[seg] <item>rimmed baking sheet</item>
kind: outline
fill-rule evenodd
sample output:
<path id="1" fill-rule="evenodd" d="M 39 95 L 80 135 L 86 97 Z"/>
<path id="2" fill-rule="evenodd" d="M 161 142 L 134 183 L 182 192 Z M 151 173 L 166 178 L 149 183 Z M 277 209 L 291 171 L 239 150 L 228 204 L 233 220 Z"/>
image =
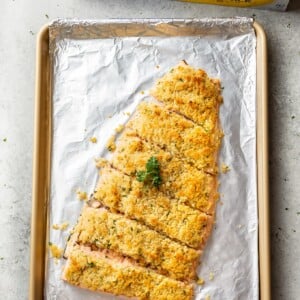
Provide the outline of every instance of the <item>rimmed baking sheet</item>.
<path id="1" fill-rule="evenodd" d="M 127 98 L 133 98 L 137 100 L 130 103 L 132 104 L 131 111 L 133 111 L 136 104 L 141 100 L 140 98 L 145 97 L 141 95 L 145 95 L 140 93 L 140 91 L 146 91 L 148 87 L 153 84 L 154 79 L 161 74 L 163 74 L 169 67 L 175 64 L 179 59 L 171 50 L 175 48 L 178 51 L 178 47 L 174 47 L 179 35 L 182 42 L 182 40 L 186 39 L 185 45 L 190 45 L 193 40 L 193 47 L 191 46 L 189 47 L 182 46 L 183 48 L 180 50 L 183 51 L 187 57 L 181 57 L 181 59 L 189 57 L 186 60 L 195 67 L 203 67 L 209 74 L 210 76 L 219 77 L 222 80 L 223 77 L 224 84 L 224 105 L 226 104 L 226 99 L 232 99 L 232 95 L 230 94 L 230 90 L 226 96 L 226 85 L 227 85 L 227 88 L 231 87 L 230 84 L 226 84 L 226 76 L 222 76 L 221 72 L 219 75 L 216 67 L 213 68 L 207 61 L 210 55 L 213 55 L 208 52 L 204 52 L 208 56 L 203 59 L 197 59 L 196 63 L 195 60 L 192 59 L 194 54 L 195 58 L 199 53 L 195 53 L 195 50 L 201 50 L 201 45 L 197 45 L 197 40 L 199 44 L 202 44 L 199 41 L 207 43 L 207 45 L 213 45 L 217 47 L 217 43 L 214 43 L 212 36 L 214 37 L 218 36 L 222 41 L 225 46 L 226 41 L 231 40 L 232 43 L 232 38 L 234 40 L 235 36 L 232 35 L 234 30 L 236 36 L 240 37 L 248 30 L 248 36 L 246 39 L 253 35 L 255 39 L 252 22 L 247 19 L 230 19 L 231 20 L 219 19 L 218 21 L 216 19 L 212 25 L 212 21 L 210 23 L 209 20 L 108 20 L 108 21 L 96 22 L 84 22 L 80 24 L 85 26 L 81 27 L 81 30 L 85 30 L 88 29 L 89 38 L 95 39 L 96 36 L 94 36 L 98 32 L 97 30 L 89 30 L 87 26 L 92 24 L 99 26 L 102 24 L 106 25 L 106 32 L 103 29 L 102 34 L 104 32 L 106 35 L 109 32 L 112 37 L 114 34 L 118 34 L 118 36 L 122 36 L 120 33 L 123 27 L 123 36 L 126 36 L 130 35 L 129 32 L 132 32 L 132 36 L 137 35 L 138 31 L 140 35 L 146 32 L 144 27 L 142 31 L 138 24 L 143 24 L 141 26 L 148 26 L 144 24 L 150 24 L 151 29 L 148 36 L 151 35 L 161 33 L 163 31 L 166 35 L 159 41 L 161 60 L 152 61 L 154 58 L 150 61 L 153 62 L 153 69 L 149 72 L 148 80 L 143 81 L 145 84 L 141 83 L 138 89 L 133 87 L 129 87 L 135 91 L 135 94 L 125 95 Z M 82 139 L 78 141 L 81 145 L 84 145 L 84 149 L 81 150 L 81 154 L 86 152 L 86 161 L 79 161 L 82 168 L 84 168 L 91 177 L 84 176 L 85 178 L 88 178 L 86 186 L 83 186 L 82 181 L 78 184 L 74 178 L 70 178 L 70 182 L 72 186 L 66 186 L 66 190 L 73 193 L 66 195 L 60 191 L 60 198 L 69 200 L 68 204 L 66 205 L 75 206 L 71 208 L 70 212 L 75 215 L 71 221 L 67 214 L 63 215 L 65 208 L 61 206 L 60 209 L 57 210 L 60 211 L 59 215 L 54 215 L 50 212 L 50 226 L 52 222 L 60 222 L 67 218 L 69 222 L 74 224 L 80 211 L 80 204 L 75 195 L 74 189 L 79 187 L 83 189 L 87 189 L 87 192 L 90 192 L 94 188 L 94 182 L 91 181 L 96 180 L 96 177 L 93 177 L 97 173 L 95 169 L 92 171 L 92 169 L 87 170 L 85 166 L 87 162 L 93 167 L 92 157 L 100 155 L 101 151 L 101 143 L 98 142 L 98 148 L 90 151 L 96 151 L 91 153 L 89 151 L 90 143 L 86 142 L 91 135 L 95 135 L 97 128 L 108 120 L 107 130 L 109 135 L 109 128 L 113 130 L 116 123 L 113 122 L 121 123 L 123 119 L 123 122 L 126 122 L 126 117 L 124 113 L 124 118 L 121 120 L 119 112 L 124 112 L 120 104 L 116 106 L 120 109 L 115 110 L 112 112 L 116 114 L 110 118 L 105 119 L 104 112 L 102 112 L 103 115 L 103 123 L 100 124 L 97 123 L 97 120 L 92 118 L 92 119 L 85 117 L 80 118 L 79 122 L 86 122 L 86 120 L 91 120 L 91 123 L 81 124 L 81 131 L 83 128 L 86 129 L 86 133 L 81 133 L 80 138 Z M 213 232 L 213 235 L 205 251 L 205 255 L 203 259 L 203 263 L 199 270 L 200 271 L 200 276 L 206 278 L 208 283 L 202 287 L 198 288 L 199 296 L 201 300 L 205 295 L 209 294 L 212 299 L 218 299 L 218 297 L 226 297 L 227 294 L 219 294 L 219 293 L 225 293 L 218 288 L 218 280 L 220 280 L 223 275 L 223 272 L 227 277 L 229 274 L 224 273 L 225 272 L 216 266 L 215 264 L 210 264 L 209 258 L 212 253 L 215 255 L 219 252 L 213 252 L 214 251 L 213 245 L 216 244 L 216 239 L 218 240 L 218 223 L 217 223 L 217 229 Z M 43 133 L 46 133 L 46 140 L 42 141 L 37 138 L 36 150 L 40 145 L 47 146 L 44 150 L 48 162 L 46 166 L 39 164 L 40 161 L 38 157 L 36 158 L 36 165 L 43 168 L 39 169 L 42 174 L 44 170 L 44 174 L 49 175 L 49 171 L 50 171 L 49 164 L 50 163 L 49 157 L 50 157 L 50 138 L 52 135 L 54 138 L 52 143 L 52 177 L 55 172 L 55 159 L 53 160 L 53 156 L 57 153 L 56 149 L 58 148 L 55 146 L 57 141 L 59 145 L 62 142 L 58 140 L 56 141 L 57 135 L 55 134 L 56 125 L 59 126 L 59 123 L 55 123 L 57 114 L 55 112 L 57 105 L 53 104 L 53 135 L 50 134 L 50 123 L 51 118 L 51 112 L 50 109 L 49 100 L 50 98 L 47 99 L 46 103 L 43 102 L 44 99 L 40 99 L 39 103 L 48 106 L 48 110 L 46 112 L 41 109 L 42 107 L 37 108 L 37 118 L 40 118 L 41 112 L 48 114 L 44 120 L 49 120 L 47 124 L 43 124 L 46 129 Z M 254 88 L 252 96 L 250 95 L 247 99 L 254 101 L 254 106 L 252 106 L 252 111 L 254 107 L 255 112 L 255 98 L 256 98 L 257 103 L 265 103 L 266 99 L 260 97 L 259 90 L 264 91 L 264 87 L 261 87 L 260 83 L 257 87 L 257 91 L 256 97 L 255 96 L 256 87 L 255 87 L 255 76 L 257 78 L 261 70 L 257 70 L 257 75 L 255 75 L 255 67 L 252 64 L 252 80 L 251 77 L 247 79 L 254 81 L 251 83 Z M 136 38 L 122 38 L 122 48 L 127 42 L 130 47 L 135 44 L 143 45 L 143 47 L 153 48 L 153 44 L 151 45 L 151 37 L 146 37 L 141 40 L 140 37 L 138 41 Z M 76 43 L 73 46 L 73 56 L 70 56 L 76 60 L 76 55 L 80 54 L 80 47 L 86 47 L 87 46 L 88 41 L 84 40 L 77 36 L 75 38 Z M 48 274 L 52 274 L 54 278 L 56 278 L 54 282 L 58 282 L 61 268 L 60 264 L 56 265 L 53 263 L 53 260 L 49 260 L 50 264 L 49 265 Z M 72 26 L 69 26 L 71 23 L 68 21 L 64 23 L 68 30 L 66 30 L 67 34 L 72 35 L 74 30 L 75 35 L 78 35 L 78 28 L 75 27 L 78 26 L 79 23 L 75 21 Z M 257 162 L 259 162 L 260 154 L 258 150 L 264 148 L 265 145 L 261 145 L 261 141 L 259 139 L 257 144 L 255 143 L 255 136 L 253 142 L 252 152 L 254 158 L 256 154 L 255 147 L 257 151 Z M 42 254 L 43 247 L 45 251 L 45 246 L 41 245 L 41 240 L 34 240 L 35 231 L 33 232 L 33 247 L 35 250 L 32 250 L 41 254 Z M 60 234 L 55 236 L 50 229 L 50 241 L 63 244 L 63 235 Z M 257 54 L 260 48 L 263 54 L 263 49 L 259 43 L 265 45 L 263 40 L 259 40 L 259 36 L 256 37 L 257 47 L 254 64 L 255 66 L 255 60 L 264 58 Z M 255 245 L 255 236 L 257 232 L 257 217 L 255 221 L 254 217 L 251 229 L 255 231 L 251 236 L 253 237 L 252 250 L 254 251 Z M 48 88 L 48 93 L 46 89 L 46 92 L 48 96 L 50 93 L 49 87 L 50 87 L 50 76 L 39 81 L 37 87 L 40 87 L 42 83 Z M 63 99 L 65 101 L 61 102 L 61 105 L 65 105 L 68 106 L 68 100 L 66 100 L 66 96 L 70 97 L 70 93 L 67 90 L 65 95 L 63 96 L 60 93 L 57 98 L 61 101 Z M 39 208 L 40 203 L 38 204 L 35 202 L 38 199 L 34 198 L 33 207 L 33 227 L 35 227 L 35 213 Z M 226 202 L 225 205 L 219 207 L 217 212 L 217 222 L 221 220 L 221 217 L 224 214 L 224 207 L 226 206 Z M 256 278 L 255 286 L 253 286 L 251 290 L 255 293 L 254 297 L 251 296 L 251 299 L 257 298 L 258 295 L 258 276 Z M 234 165 L 232 164 L 233 173 L 232 171 L 224 177 L 224 180 L 221 178 L 221 189 L 222 189 L 223 181 L 230 181 L 230 176 L 237 177 L 229 174 L 234 174 Z M 41 188 L 40 180 L 38 181 L 38 178 L 36 178 L 35 192 L 34 195 L 36 196 L 38 192 L 41 193 Z M 225 156 L 222 156 L 221 152 L 221 162 L 222 160 L 230 165 L 229 156 L 225 154 L 231 149 L 227 147 L 227 152 L 223 153 Z M 264 123 L 265 115 L 260 116 L 259 106 L 257 107 L 257 117 L 263 117 L 261 119 L 257 119 L 257 124 Z M 55 79 L 59 78 L 60 82 L 65 82 L 63 80 L 61 81 L 62 77 L 54 77 L 53 80 L 54 93 L 53 93 L 53 100 L 56 101 Z M 237 228 L 235 228 L 237 236 L 241 233 L 238 229 L 244 228 L 242 223 L 231 222 L 237 226 Z M 66 41 L 71 41 L 72 36 L 65 36 L 65 41 L 61 42 L 61 47 L 58 47 L 60 50 L 67 46 L 64 44 Z M 62 68 L 60 69 L 62 71 L 66 70 L 67 65 L 61 61 L 56 66 L 55 63 L 52 65 Z M 256 183 L 256 158 L 254 164 L 252 171 L 254 175 L 250 177 L 253 178 L 254 183 Z M 52 34 L 55 34 L 52 36 L 51 44 L 54 40 L 59 43 L 59 35 L 57 35 L 55 37 L 56 31 L 53 29 Z M 254 268 L 258 265 L 257 251 L 256 254 L 254 252 L 252 257 L 254 262 Z M 46 61 L 41 61 L 41 64 L 38 64 L 39 68 L 45 68 L 47 64 Z M 43 226 L 44 233 L 42 241 L 45 243 L 45 236 L 47 231 L 45 228 L 45 222 L 42 224 Z M 41 47 L 43 45 L 46 50 L 45 37 L 47 35 L 44 33 L 43 39 L 40 40 L 44 42 L 43 44 L 40 44 Z M 53 24 L 55 26 L 58 25 L 61 30 L 63 22 L 60 21 Z M 51 196 L 50 207 L 55 203 L 55 197 Z M 39 270 L 40 272 L 33 272 L 35 276 L 39 273 L 42 281 L 42 268 Z M 252 207 L 252 211 L 256 210 L 256 197 L 254 203 L 250 202 L 250 204 L 255 205 Z M 99 98 L 96 95 L 92 101 L 97 101 L 98 103 L 96 105 L 100 105 Z M 168 49 L 165 55 L 168 56 L 165 62 L 163 54 L 164 51 L 163 49 Z M 97 47 L 99 53 L 99 47 L 103 46 L 103 41 L 96 41 L 99 42 Z M 266 199 L 267 194 L 265 193 L 262 200 L 260 201 L 258 198 L 260 204 L 261 201 L 264 203 L 267 199 Z M 256 122 L 252 119 L 252 125 L 255 124 L 252 133 L 256 131 Z M 209 281 L 210 272 L 214 274 L 214 280 Z M 257 24 L 254 25 L 255 31 L 257 35 L 258 30 L 260 30 Z M 51 185 L 59 178 L 56 176 L 52 178 Z M 226 201 L 226 192 L 223 197 L 220 198 L 223 203 Z M 40 253 L 34 245 L 40 244 L 41 247 Z M 77 107 L 73 113 L 76 113 L 77 108 L 77 113 L 84 111 Z M 232 31 L 232 26 L 239 24 L 238 31 L 236 28 Z M 109 38 L 106 38 L 108 48 L 111 42 L 111 40 L 109 41 Z M 50 178 L 45 178 L 44 186 L 48 186 L 46 184 L 50 182 L 46 180 Z M 102 138 L 105 140 L 106 137 L 99 133 L 101 138 L 98 138 L 101 141 Z M 48 199 L 48 195 L 45 194 L 49 191 L 44 191 L 43 197 L 46 197 Z M 166 47 L 163 42 L 166 41 L 169 35 L 169 39 Z M 253 48 L 249 47 L 248 51 L 255 51 L 255 47 Z M 54 286 L 55 294 L 60 289 Z M 260 186 L 258 185 L 258 196 L 260 196 Z M 34 284 L 31 285 L 32 288 L 32 292 L 37 290 L 34 288 Z M 118 25 L 114 27 L 110 25 L 115 22 Z M 62 158 L 66 157 L 60 153 L 58 156 Z M 47 55 L 47 59 L 49 59 L 49 54 L 44 53 L 44 57 Z M 32 270 L 36 270 L 36 266 L 32 265 Z M 127 29 L 124 31 L 124 21 L 127 24 L 125 28 Z M 103 111 L 107 112 L 107 114 L 110 114 L 109 109 Z M 239 46 L 237 40 L 235 40 L 235 45 Z M 78 126 L 78 122 L 75 122 L 76 120 L 73 120 L 77 127 Z M 133 29 L 134 29 L 131 31 L 129 27 L 131 24 Z M 87 66 L 95 67 L 93 65 L 85 65 L 85 69 Z M 121 98 L 118 103 L 124 103 Z M 126 113 L 131 107 L 126 107 Z M 38 88 L 38 92 L 42 93 L 43 91 Z M 97 69 L 93 69 L 94 73 L 97 73 Z M 60 132 L 62 133 L 62 129 L 58 131 L 58 137 Z M 74 151 L 79 151 L 75 146 Z M 47 284 L 48 290 L 51 285 Z M 108 28 L 115 28 L 114 31 Z M 214 48 L 214 51 L 217 51 L 218 48 Z M 156 59 L 159 59 L 159 56 L 156 55 Z M 58 110 L 59 113 L 62 113 L 62 110 Z M 66 166 L 71 165 L 68 163 L 65 164 Z M 97 117 L 101 116 L 98 112 Z M 189 50 L 191 54 L 188 57 Z M 38 55 L 38 57 L 42 57 L 43 55 Z M 79 137 L 74 135 L 75 139 Z M 76 168 L 78 172 L 79 165 Z M 254 189 L 256 188 L 256 184 L 254 184 Z M 249 28 L 249 25 L 251 23 L 251 28 Z M 264 61 L 260 61 L 264 65 Z M 145 70 L 149 69 L 149 65 Z M 258 267 L 256 269 L 258 275 Z M 122 73 L 125 76 L 126 72 Z M 86 83 L 91 80 L 86 80 Z M 65 129 L 64 125 L 61 128 Z M 47 209 L 47 204 L 44 209 Z M 263 248 L 264 253 L 267 253 Z M 50 277 L 46 276 L 47 280 Z M 40 152 L 39 155 L 44 154 Z M 229 147 L 231 142 L 228 143 Z M 71 81 L 75 79 L 73 77 Z M 93 99 L 91 96 L 89 99 Z M 69 102 L 69 105 L 73 101 Z M 259 131 L 257 135 L 259 137 Z M 60 169 L 62 165 L 59 165 Z M 77 173 L 72 171 L 71 173 Z M 53 191 L 53 185 L 51 190 Z M 258 219 L 261 222 L 261 218 Z M 262 250 L 260 249 L 260 255 Z M 49 270 L 53 270 L 49 273 Z M 260 167 L 259 163 L 257 166 Z M 188 27 L 190 26 L 190 31 Z M 113 38 L 112 40 L 117 40 Z M 234 50 L 232 51 L 234 55 Z M 64 72 L 59 72 L 59 74 Z M 48 76 L 45 74 L 43 76 Z M 91 155 L 91 153 L 96 153 Z M 96 40 L 93 40 L 94 43 Z M 170 56 L 173 57 L 170 59 Z M 110 93 L 107 93 L 108 96 Z M 114 117 L 117 118 L 114 120 Z M 43 128 L 40 128 L 41 131 Z M 74 131 L 74 128 L 71 129 Z M 76 162 L 78 159 L 75 159 Z M 264 188 L 264 191 L 267 190 Z M 78 294 L 78 291 L 75 292 Z M 120 43 L 120 39 L 118 38 Z M 118 44 L 116 44 L 118 48 Z M 173 48 L 169 46 L 173 46 Z M 207 49 L 207 47 L 203 47 Z M 92 55 L 94 55 L 92 51 Z M 124 56 L 120 56 L 124 58 Z M 86 58 L 88 62 L 88 58 Z M 126 64 L 126 60 L 124 59 Z M 126 80 L 124 79 L 124 83 Z M 223 122 L 225 124 L 224 119 Z M 259 126 L 257 128 L 259 130 Z M 37 173 L 35 173 L 35 177 Z M 237 190 L 233 190 L 233 192 Z M 211 65 L 214 63 L 212 62 Z M 234 188 L 235 184 L 233 185 Z M 254 193 L 256 192 L 253 190 Z M 71 44 L 68 45 L 71 46 Z M 79 45 L 79 48 L 77 47 Z M 203 52 L 200 53 L 203 54 Z M 126 54 L 129 55 L 129 53 Z M 226 66 L 226 63 L 224 64 Z M 113 105 L 110 106 L 113 107 Z M 268 272 L 265 273 L 268 274 Z M 241 278 L 242 276 L 239 276 Z"/>

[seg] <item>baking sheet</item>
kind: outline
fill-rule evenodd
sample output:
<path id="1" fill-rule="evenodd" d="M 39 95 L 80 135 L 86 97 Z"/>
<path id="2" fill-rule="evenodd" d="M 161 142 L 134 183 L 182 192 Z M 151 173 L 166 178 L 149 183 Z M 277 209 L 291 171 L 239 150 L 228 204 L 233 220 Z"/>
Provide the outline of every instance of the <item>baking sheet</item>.
<path id="1" fill-rule="evenodd" d="M 93 158 L 105 155 L 105 143 L 119 124 L 125 124 L 139 102 L 149 97 L 147 92 L 157 78 L 161 76 L 184 58 L 193 67 L 205 69 L 210 76 L 222 79 L 224 103 L 220 108 L 221 123 L 225 134 L 220 154 L 219 161 L 230 166 L 231 171 L 226 174 L 220 174 L 220 204 L 217 208 L 216 225 L 205 251 L 198 270 L 199 276 L 205 279 L 205 284 L 196 288 L 196 299 L 204 299 L 206 295 L 210 295 L 211 299 L 258 299 L 257 207 L 256 184 L 256 114 L 255 109 L 256 73 L 256 56 L 255 52 L 256 40 L 251 19 L 243 18 L 228 19 L 178 20 L 120 20 L 90 21 L 60 20 L 53 22 L 50 28 L 50 47 L 52 62 L 53 141 L 52 152 L 50 215 L 50 225 L 66 221 L 70 222 L 70 228 L 75 224 L 83 204 L 75 197 L 78 188 L 89 193 L 93 192 L 98 174 Z M 47 259 L 45 298 L 50 299 L 116 299 L 116 297 L 83 291 L 64 283 L 60 280 L 63 259 L 56 264 L 52 258 Z M 67 231 L 54 231 L 49 227 L 49 240 L 63 248 L 69 235 Z M 95 145 L 88 140 L 94 135 L 98 141 Z"/>

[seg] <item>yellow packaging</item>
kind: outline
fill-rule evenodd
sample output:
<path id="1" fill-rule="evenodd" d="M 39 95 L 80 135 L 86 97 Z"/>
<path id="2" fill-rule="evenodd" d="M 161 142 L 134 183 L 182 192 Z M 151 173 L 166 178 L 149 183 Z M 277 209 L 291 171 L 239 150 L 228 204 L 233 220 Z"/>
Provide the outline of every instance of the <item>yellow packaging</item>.
<path id="1" fill-rule="evenodd" d="M 181 0 L 179 1 L 198 3 L 220 5 L 224 6 L 245 7 L 250 7 L 263 8 L 277 10 L 282 11 L 286 10 L 289 0 Z"/>

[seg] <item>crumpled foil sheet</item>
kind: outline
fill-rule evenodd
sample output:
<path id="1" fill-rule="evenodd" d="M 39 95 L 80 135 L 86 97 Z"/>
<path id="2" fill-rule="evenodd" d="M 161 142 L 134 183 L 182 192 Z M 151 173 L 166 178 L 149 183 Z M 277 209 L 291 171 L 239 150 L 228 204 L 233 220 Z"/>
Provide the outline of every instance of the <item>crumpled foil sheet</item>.
<path id="1" fill-rule="evenodd" d="M 198 275 L 206 281 L 204 285 L 195 287 L 195 299 L 200 300 L 209 295 L 211 300 L 258 299 L 259 295 L 258 254 L 258 231 L 256 180 L 256 40 L 251 18 L 232 18 L 228 19 L 156 20 L 152 19 L 134 20 L 106 20 L 98 21 L 56 20 L 50 26 L 50 51 L 52 70 L 52 99 L 53 131 L 50 212 L 49 217 L 49 241 L 63 248 L 69 235 L 69 231 L 52 230 L 52 224 L 68 221 L 70 230 L 78 219 L 83 203 L 76 198 L 76 189 L 92 193 L 97 182 L 98 172 L 94 163 L 94 158 L 107 155 L 105 144 L 119 124 L 125 124 L 141 101 L 150 97 L 148 91 L 157 79 L 184 58 L 192 67 L 205 69 L 210 77 L 218 78 L 222 81 L 224 102 L 220 109 L 221 124 L 225 134 L 219 157 L 219 164 L 225 163 L 231 168 L 227 174 L 220 173 L 220 200 L 217 207 L 216 224 L 203 255 L 201 264 L 198 269 Z M 45 291 L 45 299 L 93 300 L 98 299 L 119 299 L 118 297 L 79 289 L 63 282 L 61 278 L 62 268 L 65 262 L 62 258 L 57 262 L 48 255 L 47 260 Z M 88 140 L 92 137 L 96 137 L 98 142 L 94 144 Z"/>

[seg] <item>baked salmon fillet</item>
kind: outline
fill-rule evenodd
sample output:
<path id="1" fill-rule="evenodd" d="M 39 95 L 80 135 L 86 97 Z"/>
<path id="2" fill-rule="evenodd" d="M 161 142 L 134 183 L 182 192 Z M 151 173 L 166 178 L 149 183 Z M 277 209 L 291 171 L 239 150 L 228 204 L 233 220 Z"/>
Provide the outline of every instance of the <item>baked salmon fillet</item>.
<path id="1" fill-rule="evenodd" d="M 90 245 L 95 249 L 107 249 L 133 259 L 138 262 L 139 265 L 151 268 L 162 274 L 178 280 L 190 280 L 195 279 L 196 275 L 195 271 L 201 252 L 180 244 L 137 222 L 129 219 L 120 214 L 112 213 L 103 208 L 98 208 L 84 207 L 73 233 L 75 237 L 70 239 L 70 243 L 75 243 L 81 245 Z"/>
<path id="2" fill-rule="evenodd" d="M 128 122 L 127 127 L 131 128 L 137 135 L 151 143 L 156 144 L 169 152 L 183 161 L 188 163 L 198 168 L 211 173 L 217 173 L 217 156 L 222 134 L 218 129 L 212 132 L 207 131 L 202 127 L 176 113 L 173 112 L 160 105 L 157 105 L 153 103 L 142 102 L 138 107 L 136 112 L 132 119 Z"/>
<path id="3" fill-rule="evenodd" d="M 158 190 L 171 198 L 175 198 L 189 206 L 200 210 L 210 215 L 214 214 L 216 202 L 218 198 L 217 185 L 217 177 L 206 173 L 184 162 L 179 158 L 155 145 L 148 142 L 136 136 L 133 130 L 126 129 L 120 137 L 117 143 L 117 147 L 111 162 L 114 167 L 129 175 L 136 176 L 137 172 L 144 168 L 149 158 L 153 156 L 158 159 L 160 166 L 162 182 Z"/>
<path id="4" fill-rule="evenodd" d="M 88 203 L 93 207 L 99 207 L 100 203 L 112 211 L 117 211 L 122 213 L 127 217 L 140 221 L 152 228 L 162 233 L 193 248 L 200 249 L 204 247 L 212 229 L 213 225 L 213 217 L 194 209 L 175 199 L 170 199 L 163 193 L 152 187 L 145 188 L 143 184 L 113 168 L 106 166 L 101 169 L 99 182 L 93 197 Z"/>
<path id="5" fill-rule="evenodd" d="M 151 91 L 151 95 L 155 97 L 159 101 L 165 104 L 168 109 L 178 112 L 200 125 L 209 132 L 212 132 L 219 129 L 219 122 L 218 118 L 219 106 L 222 102 L 221 89 L 221 85 L 219 80 L 209 78 L 206 72 L 200 69 L 195 69 L 187 64 L 184 60 L 179 65 L 173 68 L 161 78 L 156 83 L 154 87 Z"/>
<path id="6" fill-rule="evenodd" d="M 67 244 L 64 255 L 67 260 L 62 277 L 65 281 L 82 288 L 145 300 L 191 300 L 194 296 L 192 281 L 196 280 L 196 270 L 204 248 L 213 228 L 216 204 L 218 198 L 217 163 L 218 152 L 223 134 L 219 122 L 219 107 L 222 102 L 221 87 L 219 80 L 209 78 L 205 71 L 191 68 L 183 61 L 158 80 L 150 94 L 155 98 L 150 102 L 141 102 L 133 115 L 126 125 L 116 129 L 117 135 L 110 138 L 106 147 L 112 152 L 108 160 L 99 159 L 96 166 L 100 167 L 99 179 L 93 194 L 84 206 Z"/>
<path id="7" fill-rule="evenodd" d="M 175 280 L 159 274 L 147 268 L 141 267 L 129 259 L 108 251 L 94 251 L 89 247 L 76 246 L 70 253 L 65 268 L 64 267 L 62 278 L 69 283 L 79 287 L 99 292 L 103 292 L 130 297 L 142 300 L 189 300 L 193 299 L 193 285 Z"/>

